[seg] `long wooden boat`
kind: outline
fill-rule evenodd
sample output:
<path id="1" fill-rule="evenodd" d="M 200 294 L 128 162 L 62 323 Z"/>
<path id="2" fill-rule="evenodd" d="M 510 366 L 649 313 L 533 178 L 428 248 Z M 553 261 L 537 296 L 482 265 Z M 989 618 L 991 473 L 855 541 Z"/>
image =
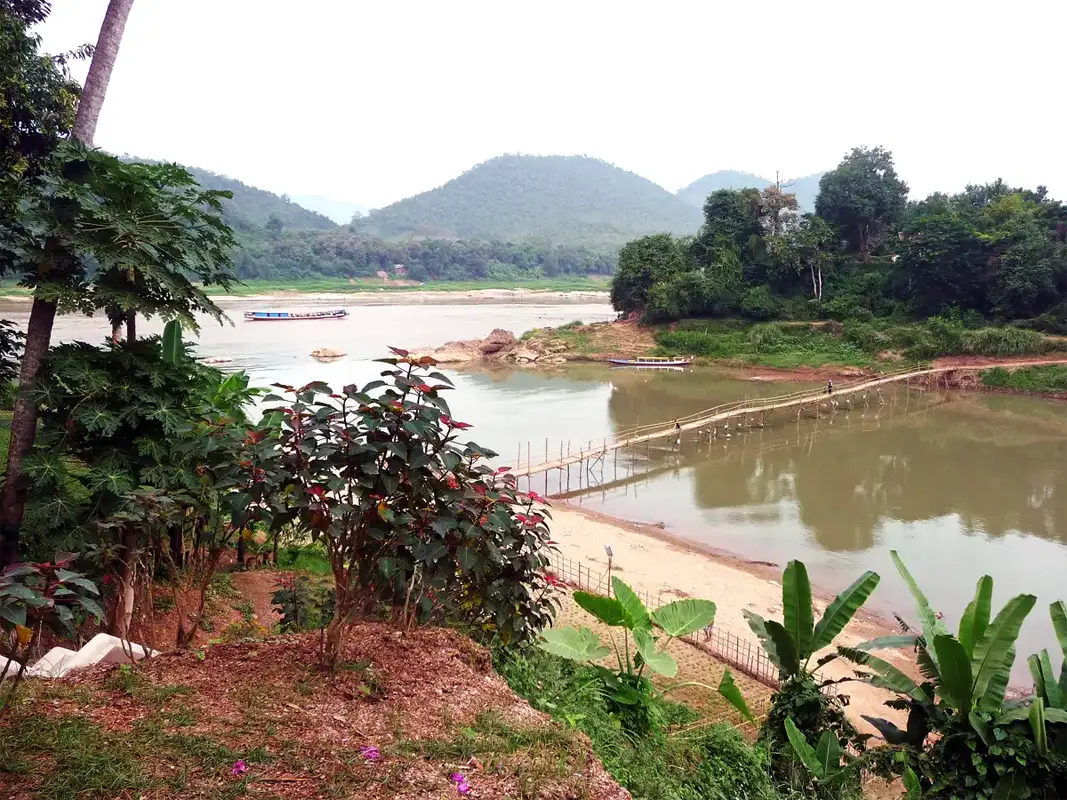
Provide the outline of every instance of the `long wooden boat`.
<path id="1" fill-rule="evenodd" d="M 673 367 L 683 367 L 688 366 L 692 363 L 692 359 L 682 357 L 678 358 L 664 357 L 645 357 L 633 359 L 609 359 L 610 363 L 615 366 L 638 367 L 656 368 Z"/>
<path id="2" fill-rule="evenodd" d="M 280 311 L 246 311 L 243 318 L 247 321 L 298 321 L 344 319 L 349 313 L 343 309 L 335 309 L 333 310 L 290 312 Z"/>

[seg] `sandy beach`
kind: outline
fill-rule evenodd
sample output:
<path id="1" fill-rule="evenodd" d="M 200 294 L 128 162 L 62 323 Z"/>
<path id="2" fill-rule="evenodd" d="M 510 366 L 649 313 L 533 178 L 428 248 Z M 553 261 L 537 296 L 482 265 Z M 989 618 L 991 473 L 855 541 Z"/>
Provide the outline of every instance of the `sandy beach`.
<path id="1" fill-rule="evenodd" d="M 748 561 L 698 545 L 655 527 L 628 522 L 560 503 L 554 503 L 551 531 L 561 553 L 590 567 L 594 576 L 608 568 L 604 545 L 610 545 L 613 551 L 613 573 L 630 585 L 666 602 L 688 596 L 711 599 L 717 604 L 716 626 L 754 643 L 758 642 L 741 613 L 745 608 L 768 618 L 782 619 L 780 574 L 784 566 Z M 872 727 L 861 718 L 863 714 L 890 719 L 903 724 L 902 715 L 882 705 L 891 695 L 858 682 L 842 685 L 841 692 L 852 698 L 846 712 L 863 732 L 875 733 Z M 861 611 L 838 638 L 836 644 L 854 645 L 872 638 L 899 632 L 890 620 Z M 840 658 L 822 669 L 823 679 L 852 677 L 854 666 Z M 879 655 L 906 671 L 912 671 L 912 662 L 903 651 L 879 651 Z M 814 587 L 817 620 L 832 596 Z"/>

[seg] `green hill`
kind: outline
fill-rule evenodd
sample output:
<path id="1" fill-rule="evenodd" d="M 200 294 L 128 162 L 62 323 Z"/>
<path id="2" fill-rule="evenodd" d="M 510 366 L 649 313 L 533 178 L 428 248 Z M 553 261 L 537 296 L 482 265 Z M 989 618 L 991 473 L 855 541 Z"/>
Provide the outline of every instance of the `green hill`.
<path id="1" fill-rule="evenodd" d="M 326 216 L 307 209 L 281 196 L 245 184 L 237 180 L 202 169 L 186 166 L 188 170 L 204 188 L 229 191 L 233 193 L 233 200 L 224 201 L 224 216 L 229 225 L 239 231 L 247 231 L 255 227 L 263 228 L 273 215 L 280 220 L 284 229 L 301 229 L 328 230 L 336 227 L 335 223 Z"/>
<path id="2" fill-rule="evenodd" d="M 371 212 L 359 228 L 386 238 L 473 238 L 508 241 L 548 241 L 554 244 L 620 245 L 637 236 L 667 231 L 679 234 L 695 233 L 701 222 L 700 211 L 649 180 L 597 159 L 581 156 L 536 156 L 504 155 L 481 164 L 440 187 Z"/>
<path id="3" fill-rule="evenodd" d="M 720 170 L 702 177 L 677 192 L 678 197 L 697 207 L 702 207 L 709 194 L 720 189 L 731 189 L 754 188 L 761 190 L 773 182 L 769 179 L 750 173 L 728 170 Z M 819 189 L 819 181 L 824 173 L 821 172 L 791 180 L 792 184 L 788 191 L 795 193 L 801 209 L 809 212 L 814 210 L 815 202 Z"/>

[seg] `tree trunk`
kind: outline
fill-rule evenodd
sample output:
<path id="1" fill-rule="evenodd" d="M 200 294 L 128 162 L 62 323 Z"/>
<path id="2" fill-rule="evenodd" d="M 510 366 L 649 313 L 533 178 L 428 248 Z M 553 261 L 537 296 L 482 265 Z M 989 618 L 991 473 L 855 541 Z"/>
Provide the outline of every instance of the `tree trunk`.
<path id="1" fill-rule="evenodd" d="M 246 545 L 244 537 L 240 532 L 237 539 L 236 556 L 237 565 L 244 566 L 246 555 Z"/>
<path id="2" fill-rule="evenodd" d="M 280 532 L 276 531 L 274 535 L 272 547 L 272 564 L 276 567 L 278 562 L 279 540 Z"/>
<path id="3" fill-rule="evenodd" d="M 99 117 L 113 70 L 125 26 L 134 0 L 110 0 L 100 31 L 95 50 L 80 98 L 73 132 L 74 136 L 86 145 L 92 145 Z"/>
<path id="4" fill-rule="evenodd" d="M 176 570 L 181 569 L 183 565 L 184 556 L 183 549 L 184 542 L 182 529 L 180 525 L 175 525 L 169 530 L 170 548 L 170 556 Z"/>
<path id="5" fill-rule="evenodd" d="M 136 340 L 136 311 L 131 310 L 127 313 L 126 326 L 127 331 L 126 336 L 128 346 L 133 344 Z"/>
<path id="6" fill-rule="evenodd" d="M 37 376 L 50 344 L 50 337 L 57 309 L 56 303 L 35 297 L 31 310 L 20 373 L 19 390 L 12 416 L 6 473 L 0 501 L 0 569 L 19 560 L 20 527 L 24 511 L 26 495 L 26 481 L 22 469 L 23 460 L 33 447 L 36 433 L 37 409 L 32 393 L 36 387 Z"/>
<path id="7" fill-rule="evenodd" d="M 20 529 L 24 513 L 26 488 L 22 467 L 23 461 L 32 449 L 36 434 L 37 410 L 29 394 L 35 387 L 40 364 L 48 349 L 56 311 L 56 303 L 36 297 L 31 312 L 20 378 L 20 393 L 13 412 L 5 481 L 0 500 L 0 568 L 19 559 Z M 84 87 L 81 94 L 72 135 L 88 146 L 92 145 L 99 116 L 116 59 L 122 34 L 134 0 L 110 0 Z M 46 242 L 46 253 L 51 249 Z"/>
<path id="8" fill-rule="evenodd" d="M 858 229 L 860 239 L 859 243 L 860 249 L 861 262 L 865 264 L 869 263 L 870 259 L 870 226 L 865 224 L 859 224 Z"/>
<path id="9" fill-rule="evenodd" d="M 136 538 L 134 530 L 130 527 L 125 527 L 121 535 L 122 553 L 119 566 L 118 583 L 118 592 L 112 612 L 112 616 L 109 626 L 109 634 L 128 641 L 134 606 L 134 592 L 136 576 Z"/>
<path id="10" fill-rule="evenodd" d="M 221 548 L 211 548 L 198 585 L 198 603 L 196 612 L 187 616 L 179 605 L 177 607 L 179 623 L 177 633 L 176 644 L 179 649 L 188 649 L 195 639 L 206 605 L 206 593 L 216 569 L 220 557 L 222 553 Z"/>

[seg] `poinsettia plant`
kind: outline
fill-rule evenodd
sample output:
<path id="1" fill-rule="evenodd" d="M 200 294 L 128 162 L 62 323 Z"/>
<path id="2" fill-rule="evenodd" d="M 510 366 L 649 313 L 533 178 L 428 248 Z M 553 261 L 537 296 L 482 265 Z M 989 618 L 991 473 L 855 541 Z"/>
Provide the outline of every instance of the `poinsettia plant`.
<path id="1" fill-rule="evenodd" d="M 289 483 L 284 487 L 289 508 L 314 538 L 326 544 L 336 589 L 335 613 L 326 633 L 326 660 L 332 664 L 338 659 L 348 621 L 387 605 L 404 624 L 447 618 L 459 620 L 506 643 L 531 639 L 551 621 L 554 608 L 545 576 L 550 548 L 547 505 L 520 491 L 508 469 L 488 466 L 496 454 L 459 437 L 471 426 L 454 418 L 442 393 L 454 387 L 430 357 L 414 359 L 407 351 L 393 348 L 394 357 L 381 360 L 387 367 L 378 379 L 362 387 L 350 385 L 337 392 L 321 382 L 300 387 L 278 386 L 282 393 L 266 398 L 281 404 L 266 411 L 280 426 L 280 468 Z"/>
<path id="2" fill-rule="evenodd" d="M 0 573 L 0 629 L 5 631 L 26 629 L 31 630 L 42 624 L 74 634 L 77 616 L 93 615 L 99 620 L 104 614 L 97 600 L 99 593 L 95 585 L 80 573 L 70 570 L 77 556 L 66 554 L 49 563 L 18 563 L 9 566 Z"/>

